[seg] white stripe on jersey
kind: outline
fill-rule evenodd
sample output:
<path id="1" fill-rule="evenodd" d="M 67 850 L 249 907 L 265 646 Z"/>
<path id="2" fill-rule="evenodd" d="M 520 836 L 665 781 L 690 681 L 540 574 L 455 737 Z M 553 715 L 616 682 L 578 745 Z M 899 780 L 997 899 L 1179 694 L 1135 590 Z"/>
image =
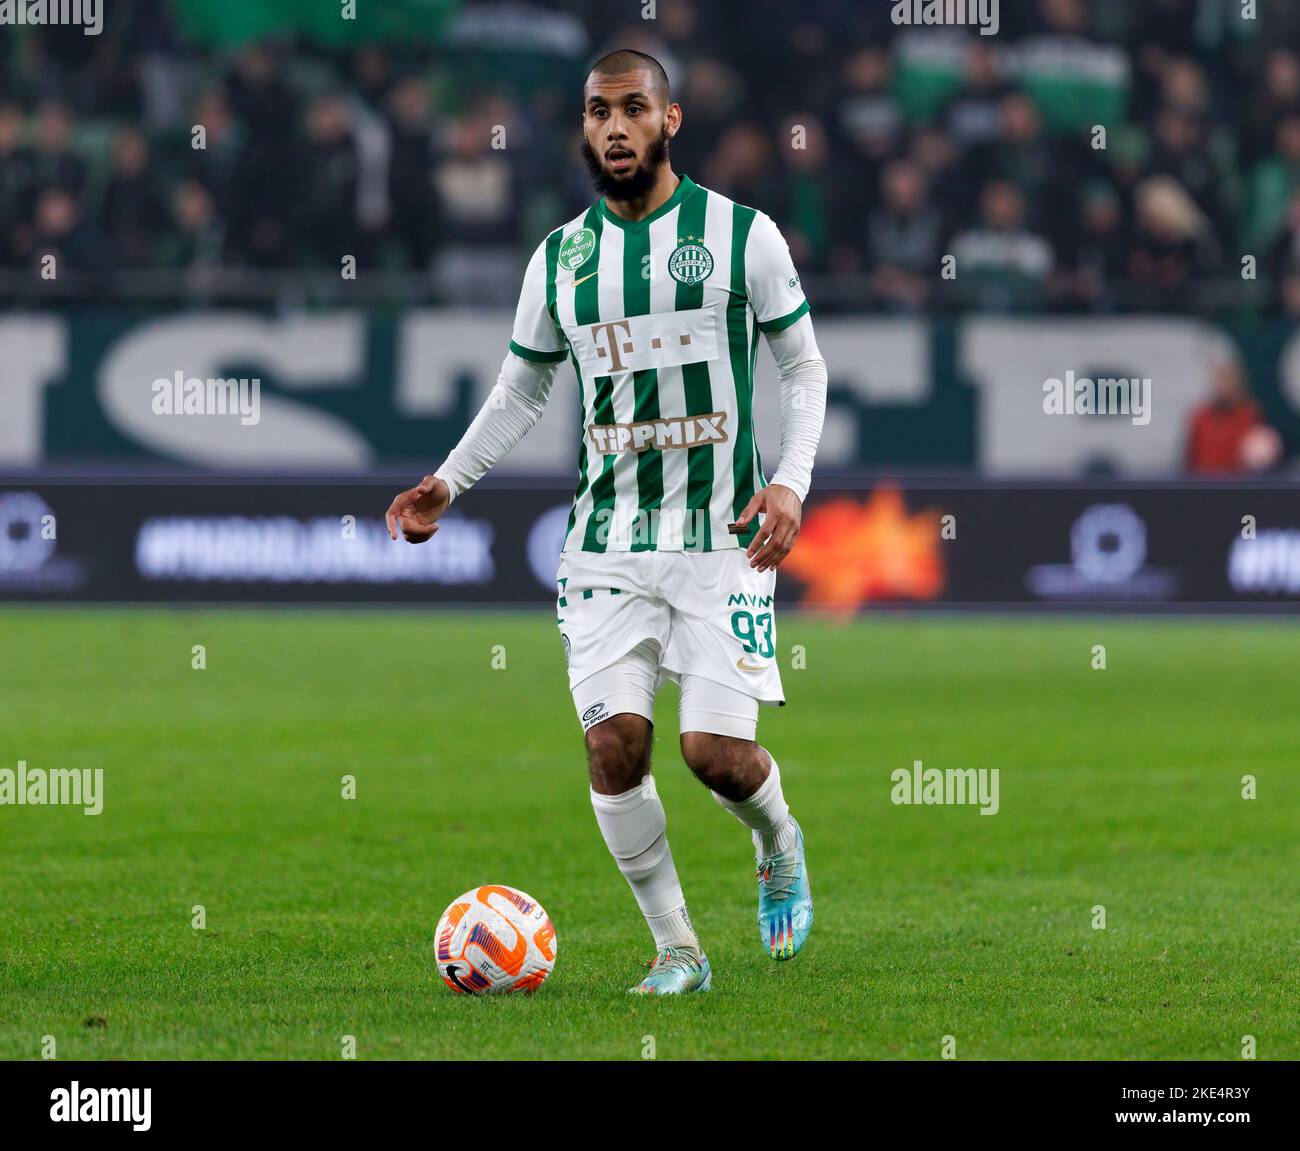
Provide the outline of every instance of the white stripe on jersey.
<path id="1" fill-rule="evenodd" d="M 659 523 L 658 547 L 665 550 L 681 550 L 683 535 L 683 510 L 686 503 L 688 471 L 688 451 L 662 451 L 663 469 L 663 495 Z M 656 312 L 672 312 L 675 306 L 677 283 L 667 271 L 669 258 L 677 243 L 677 210 L 650 224 L 651 277 L 650 286 L 651 309 Z M 685 397 L 682 367 L 672 366 L 658 369 L 659 409 L 661 413 L 685 413 Z"/>
<path id="2" fill-rule="evenodd" d="M 758 437 L 756 427 L 752 433 L 752 461 L 751 466 L 753 478 L 753 490 L 756 494 L 767 484 L 759 464 Z M 748 349 L 754 346 L 758 337 L 757 320 L 751 308 L 746 310 L 747 358 L 749 354 Z M 751 397 L 751 427 L 753 423 L 753 410 L 754 404 Z M 757 365 L 755 361 L 754 371 L 756 375 Z"/>
<path id="3" fill-rule="evenodd" d="M 735 379 L 731 364 L 725 306 L 719 306 L 720 355 L 709 367 L 714 410 L 726 412 L 727 440 L 713 445 L 713 484 L 709 505 L 712 549 L 720 550 L 738 547 L 738 538 L 726 532 L 725 525 L 731 522 L 735 489 L 733 463 L 739 429 L 737 387 L 745 384 Z M 717 277 L 733 290 L 737 287 L 730 283 L 733 228 L 733 203 L 716 195 L 708 195 L 705 220 L 705 245 L 714 256 L 713 277 Z M 738 289 L 743 297 L 745 289 L 743 282 Z"/>
<path id="4" fill-rule="evenodd" d="M 629 546 L 639 499 L 637 484 L 637 455 L 630 453 L 620 453 L 613 458 L 614 494 L 613 519 L 595 526 L 605 539 L 609 550 L 626 550 Z M 606 224 L 602 231 L 600 242 L 600 275 L 598 279 L 598 307 L 601 320 L 626 317 L 623 268 L 626 240 L 622 229 Z M 611 375 L 613 423 L 629 424 L 635 420 L 635 399 L 634 372 L 624 370 Z M 593 445 L 588 443 L 588 453 L 593 453 Z M 611 332 L 608 339 L 620 338 Z M 596 422 L 593 409 L 591 423 Z"/>
<path id="5" fill-rule="evenodd" d="M 581 548 L 587 520 L 592 510 L 591 479 L 598 474 L 601 461 L 599 456 L 594 457 L 588 446 L 586 468 L 587 488 L 576 500 L 572 539 L 566 538 L 564 548 Z M 575 296 L 572 289 L 566 290 L 573 274 L 556 267 L 556 312 L 560 327 L 566 330 L 576 327 Z M 585 436 L 585 429 L 593 420 L 593 383 L 584 376 L 580 384 L 582 403 L 579 434 Z M 583 227 L 585 213 L 564 226 L 562 240 Z M 581 274 L 586 274 L 585 270 L 580 269 Z"/>

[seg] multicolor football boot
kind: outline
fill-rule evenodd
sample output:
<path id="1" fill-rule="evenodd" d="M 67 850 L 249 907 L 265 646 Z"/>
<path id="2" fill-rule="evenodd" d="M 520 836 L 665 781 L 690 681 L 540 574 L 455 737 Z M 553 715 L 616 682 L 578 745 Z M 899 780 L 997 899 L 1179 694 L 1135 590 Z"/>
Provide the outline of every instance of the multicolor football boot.
<path id="1" fill-rule="evenodd" d="M 793 849 L 760 859 L 757 866 L 758 890 L 758 923 L 760 939 L 764 948 L 773 959 L 786 960 L 795 957 L 809 935 L 813 920 L 813 907 L 807 870 L 803 834 L 794 818 L 796 841 Z"/>
<path id="2" fill-rule="evenodd" d="M 629 994 L 648 995 L 666 995 L 711 990 L 712 971 L 706 955 L 692 948 L 664 947 L 650 964 L 650 972 L 640 984 L 629 989 Z"/>

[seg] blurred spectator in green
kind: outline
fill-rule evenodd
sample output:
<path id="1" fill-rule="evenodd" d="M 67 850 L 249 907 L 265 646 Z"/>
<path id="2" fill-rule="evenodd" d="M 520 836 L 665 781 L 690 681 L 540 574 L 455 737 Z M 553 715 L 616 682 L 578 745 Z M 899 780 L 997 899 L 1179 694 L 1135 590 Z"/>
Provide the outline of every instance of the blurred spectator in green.
<path id="1" fill-rule="evenodd" d="M 997 50 L 987 39 L 975 37 L 967 48 L 963 87 L 952 99 L 943 113 L 942 121 L 949 136 L 958 148 L 969 148 L 987 143 L 996 138 L 1002 130 L 1003 118 L 1002 103 L 1011 90 L 1000 66 Z"/>
<path id="2" fill-rule="evenodd" d="M 220 266 L 223 260 L 225 239 L 223 225 L 216 212 L 211 195 L 201 182 L 191 179 L 182 182 L 174 192 L 171 204 L 173 229 L 162 245 L 160 260 L 164 266 L 187 269 L 210 269 Z"/>
<path id="3" fill-rule="evenodd" d="M 73 150 L 73 114 L 68 105 L 57 99 L 44 102 L 38 109 L 35 121 L 35 174 L 37 187 L 44 189 L 58 188 L 78 197 L 85 187 L 87 168 L 85 161 Z"/>
<path id="4" fill-rule="evenodd" d="M 394 86 L 387 100 L 390 153 L 388 173 L 388 192 L 391 230 L 405 265 L 413 269 L 428 268 L 436 239 L 438 212 L 434 182 L 433 126 L 430 114 L 430 94 L 427 84 L 419 77 L 408 77 Z"/>
<path id="5" fill-rule="evenodd" d="M 1300 317 L 1300 190 L 1292 194 L 1286 225 L 1275 240 L 1269 258 L 1268 267 L 1274 286 L 1273 302 L 1279 310 L 1292 317 Z"/>
<path id="6" fill-rule="evenodd" d="M 1256 247 L 1266 246 L 1274 240 L 1284 223 L 1289 201 L 1300 185 L 1300 114 L 1289 114 L 1279 121 L 1276 133 L 1276 153 L 1257 166 L 1252 178 L 1249 213 L 1246 228 L 1247 244 Z"/>
<path id="7" fill-rule="evenodd" d="M 1276 47 L 1269 51 L 1263 69 L 1263 90 L 1247 103 L 1242 118 L 1245 124 L 1239 138 L 1244 159 L 1252 164 L 1267 157 L 1271 152 L 1277 139 L 1278 127 L 1284 118 L 1300 115 L 1300 58 L 1292 48 Z"/>
<path id="8" fill-rule="evenodd" d="M 1094 182 L 1085 189 L 1081 198 L 1080 227 L 1073 232 L 1070 251 L 1061 255 L 1066 266 L 1064 292 L 1066 303 L 1090 311 L 1112 311 L 1119 305 L 1117 290 L 1125 272 L 1125 265 L 1131 242 L 1121 199 L 1113 187 L 1104 182 Z"/>
<path id="9" fill-rule="evenodd" d="M 703 184 L 738 202 L 751 205 L 768 205 L 763 210 L 775 217 L 788 219 L 784 185 L 773 162 L 773 147 L 767 131 L 757 122 L 745 121 L 727 129 L 704 169 Z"/>
<path id="10" fill-rule="evenodd" d="M 134 128 L 125 128 L 114 139 L 111 174 L 102 196 L 100 215 L 100 233 L 108 245 L 105 255 L 115 266 L 123 268 L 145 268 L 153 265 L 156 258 L 156 245 L 166 220 L 166 208 L 155 177 L 149 168 L 149 146 L 143 134 Z"/>
<path id="11" fill-rule="evenodd" d="M 995 180 L 984 187 L 980 199 L 978 226 L 957 234 L 952 243 L 952 253 L 956 261 L 955 278 L 952 282 L 955 296 L 962 303 L 988 310 L 1019 310 L 1043 304 L 1054 265 L 1053 253 L 1047 239 L 1027 229 L 1024 197 L 1016 185 L 1006 180 Z"/>
<path id="12" fill-rule="evenodd" d="M 0 267 L 11 266 L 22 261 L 19 252 L 25 244 L 24 234 L 29 234 L 36 184 L 35 154 L 23 142 L 24 117 L 17 103 L 0 102 Z"/>
<path id="13" fill-rule="evenodd" d="M 343 256 L 355 256 L 359 265 L 368 264 L 370 248 L 361 246 L 357 207 L 359 159 L 347 107 L 337 95 L 326 93 L 313 100 L 308 110 L 306 146 L 303 150 L 298 225 L 301 239 L 316 262 L 338 266 Z"/>
<path id="14" fill-rule="evenodd" d="M 930 302 L 939 269 L 940 245 L 942 222 L 939 212 L 929 203 L 927 179 L 921 166 L 913 160 L 901 159 L 888 164 L 882 176 L 881 209 L 871 217 L 869 227 L 868 252 L 873 296 L 878 303 L 891 310 L 916 310 Z"/>
<path id="15" fill-rule="evenodd" d="M 872 45 L 854 52 L 842 65 L 841 90 L 837 100 L 839 115 L 838 129 L 861 158 L 874 166 L 892 154 L 905 136 L 907 127 L 901 107 L 891 88 L 891 59 L 885 47 Z"/>
<path id="16" fill-rule="evenodd" d="M 835 214 L 832 198 L 840 182 L 832 178 L 826 133 L 819 118 L 809 112 L 789 117 L 779 128 L 780 153 L 785 165 L 785 189 L 779 209 L 786 222 L 785 232 L 796 267 L 809 272 L 818 272 L 827 268 Z"/>
<path id="17" fill-rule="evenodd" d="M 225 90 L 219 85 L 204 90 L 195 104 L 192 123 L 203 128 L 203 148 L 192 147 L 193 136 L 186 140 L 188 175 L 201 183 L 207 191 L 215 208 L 224 218 L 238 217 L 244 192 L 239 185 L 247 134 L 242 124 L 235 119 Z"/>
<path id="18" fill-rule="evenodd" d="M 37 198 L 33 231 L 27 256 L 29 265 L 36 274 L 45 273 L 47 257 L 53 257 L 54 279 L 69 271 L 80 272 L 96 270 L 101 263 L 102 248 L 96 236 L 82 221 L 81 207 L 72 193 L 61 188 L 53 187 L 41 191 Z"/>

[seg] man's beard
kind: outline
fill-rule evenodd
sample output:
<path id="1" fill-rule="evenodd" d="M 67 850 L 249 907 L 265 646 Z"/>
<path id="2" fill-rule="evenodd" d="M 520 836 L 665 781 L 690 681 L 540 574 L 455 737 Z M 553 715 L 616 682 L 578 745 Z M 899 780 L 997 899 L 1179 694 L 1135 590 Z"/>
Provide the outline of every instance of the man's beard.
<path id="1" fill-rule="evenodd" d="M 621 201 L 637 199 L 646 195 L 656 184 L 660 168 L 668 161 L 669 143 L 665 125 L 657 139 L 651 142 L 645 159 L 637 164 L 629 173 L 617 176 L 607 170 L 591 148 L 584 135 L 581 146 L 582 156 L 589 170 L 595 189 L 606 198 Z"/>

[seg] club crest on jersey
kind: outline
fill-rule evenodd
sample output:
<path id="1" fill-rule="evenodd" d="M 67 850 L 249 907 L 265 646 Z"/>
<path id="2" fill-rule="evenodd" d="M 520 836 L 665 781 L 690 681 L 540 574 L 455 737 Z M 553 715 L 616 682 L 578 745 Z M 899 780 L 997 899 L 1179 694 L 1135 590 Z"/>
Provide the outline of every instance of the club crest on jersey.
<path id="1" fill-rule="evenodd" d="M 690 235 L 680 242 L 669 258 L 668 265 L 670 275 L 677 281 L 686 285 L 692 285 L 703 281 L 712 273 L 714 264 L 713 257 L 703 243 Z"/>
<path id="2" fill-rule="evenodd" d="M 573 272 L 587 262 L 595 250 L 596 238 L 593 230 L 586 228 L 581 228 L 570 235 L 561 244 L 557 259 L 559 266 L 566 271 Z"/>

